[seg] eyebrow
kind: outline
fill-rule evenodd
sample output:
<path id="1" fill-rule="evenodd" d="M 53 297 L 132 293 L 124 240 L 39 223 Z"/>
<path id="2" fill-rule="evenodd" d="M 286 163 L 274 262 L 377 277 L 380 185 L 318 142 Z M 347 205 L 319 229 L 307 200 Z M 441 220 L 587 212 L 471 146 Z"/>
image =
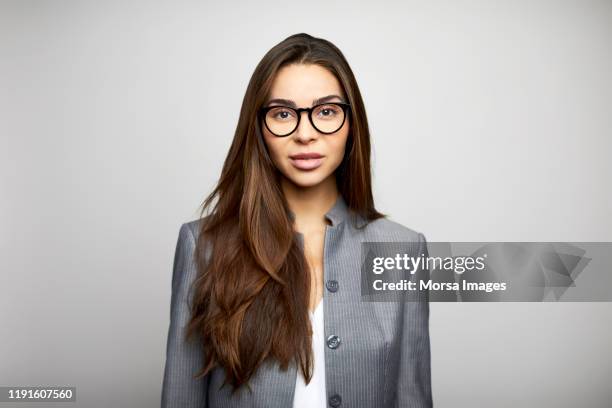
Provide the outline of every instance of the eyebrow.
<path id="1" fill-rule="evenodd" d="M 265 106 L 267 106 L 273 103 L 280 104 L 294 108 L 298 108 L 297 107 L 296 103 L 292 100 L 280 98 L 275 98 L 268 101 Z M 313 106 L 327 102 L 329 102 L 334 99 L 340 99 L 341 102 L 344 102 L 343 98 L 337 95 L 333 94 L 334 95 L 329 95 L 313 100 L 312 105 Z"/>

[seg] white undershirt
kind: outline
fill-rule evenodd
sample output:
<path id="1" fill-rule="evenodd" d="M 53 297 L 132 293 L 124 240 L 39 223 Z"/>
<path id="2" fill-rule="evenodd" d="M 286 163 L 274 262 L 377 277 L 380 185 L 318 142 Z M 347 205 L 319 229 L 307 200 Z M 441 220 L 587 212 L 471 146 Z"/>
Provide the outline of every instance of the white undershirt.
<path id="1" fill-rule="evenodd" d="M 309 313 L 313 330 L 312 342 L 314 357 L 314 362 L 313 375 L 309 384 L 305 384 L 304 376 L 299 368 L 297 374 L 295 386 L 295 391 L 293 403 L 293 408 L 324 408 L 327 406 L 326 397 L 324 347 L 324 326 L 323 299 L 321 299 L 314 311 Z"/>

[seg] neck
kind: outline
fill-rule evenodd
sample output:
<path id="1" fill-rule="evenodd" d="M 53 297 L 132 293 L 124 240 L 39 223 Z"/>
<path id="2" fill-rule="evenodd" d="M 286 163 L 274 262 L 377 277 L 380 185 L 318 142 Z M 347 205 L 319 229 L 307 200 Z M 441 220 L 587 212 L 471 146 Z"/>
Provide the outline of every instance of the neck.
<path id="1" fill-rule="evenodd" d="M 332 174 L 322 182 L 313 187 L 301 187 L 284 178 L 281 181 L 281 187 L 290 209 L 295 215 L 296 226 L 300 226 L 325 223 L 325 215 L 335 204 L 339 194 L 336 183 L 335 176 Z"/>

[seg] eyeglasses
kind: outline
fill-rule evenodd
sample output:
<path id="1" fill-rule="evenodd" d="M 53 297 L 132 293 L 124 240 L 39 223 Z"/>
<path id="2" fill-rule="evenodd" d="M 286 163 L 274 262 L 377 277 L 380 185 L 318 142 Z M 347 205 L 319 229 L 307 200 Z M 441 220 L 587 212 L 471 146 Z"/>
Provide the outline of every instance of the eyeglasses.
<path id="1" fill-rule="evenodd" d="M 349 112 L 350 104 L 337 102 L 332 102 L 316 105 L 310 108 L 294 108 L 283 106 L 270 106 L 261 108 L 260 113 L 266 127 L 272 134 L 278 137 L 286 137 L 293 133 L 299 125 L 302 112 L 307 112 L 309 120 L 313 127 L 319 132 L 325 134 L 331 134 L 337 132 L 343 125 Z"/>

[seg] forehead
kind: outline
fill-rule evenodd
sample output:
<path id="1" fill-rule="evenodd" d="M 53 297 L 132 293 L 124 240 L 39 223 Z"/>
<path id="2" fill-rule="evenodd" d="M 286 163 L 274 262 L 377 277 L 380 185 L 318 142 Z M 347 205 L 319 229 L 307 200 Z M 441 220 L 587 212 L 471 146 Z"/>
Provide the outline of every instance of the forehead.
<path id="1" fill-rule="evenodd" d="M 315 64 L 291 64 L 280 69 L 274 79 L 268 99 L 280 98 L 292 100 L 296 102 L 298 106 L 308 106 L 316 99 L 325 96 L 334 94 L 344 96 L 342 87 L 335 75 L 325 68 Z"/>

